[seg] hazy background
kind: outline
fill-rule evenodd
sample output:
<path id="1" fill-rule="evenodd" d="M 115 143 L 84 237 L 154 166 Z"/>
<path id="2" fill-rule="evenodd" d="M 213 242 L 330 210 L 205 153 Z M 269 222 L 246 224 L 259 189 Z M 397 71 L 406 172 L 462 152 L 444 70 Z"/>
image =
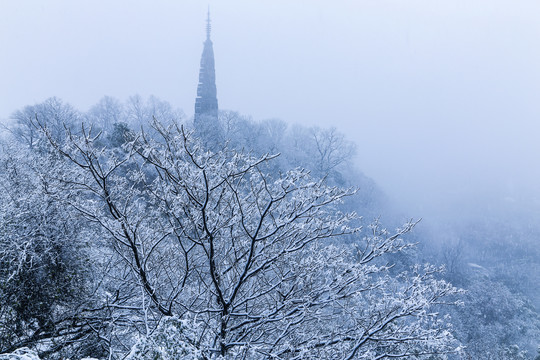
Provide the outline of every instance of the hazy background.
<path id="1" fill-rule="evenodd" d="M 306 125 L 335 126 L 358 144 L 358 166 L 373 179 L 411 216 L 427 219 L 469 217 L 494 212 L 507 216 L 536 216 L 540 205 L 540 2 L 523 0 L 320 0 L 136 1 L 0 0 L 0 119 L 5 122 L 13 111 L 55 95 L 84 111 L 106 94 L 124 100 L 132 94 L 154 95 L 183 109 L 187 115 L 192 117 L 208 2 L 211 9 L 219 108 L 237 110 L 258 120 L 277 118 Z"/>

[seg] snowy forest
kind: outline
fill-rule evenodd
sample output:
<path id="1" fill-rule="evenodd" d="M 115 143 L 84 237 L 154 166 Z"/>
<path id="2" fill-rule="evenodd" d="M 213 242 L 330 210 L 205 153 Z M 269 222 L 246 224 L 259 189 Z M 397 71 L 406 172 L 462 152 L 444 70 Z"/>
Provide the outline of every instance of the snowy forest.
<path id="1" fill-rule="evenodd" d="M 25 0 L 0 3 L 0 360 L 540 360 L 540 125 L 540 2 L 536 0 L 346 0 L 272 1 L 128 0 Z"/>
<path id="2" fill-rule="evenodd" d="M 84 113 L 55 97 L 14 112 L 12 124 L 3 128 L 0 168 L 0 359 L 189 359 L 537 359 L 540 336 L 540 294 L 534 286 L 540 264 L 539 225 L 531 222 L 525 230 L 522 219 L 502 222 L 497 218 L 459 227 L 466 242 L 434 242 L 431 233 L 422 229 L 422 219 L 408 218 L 395 210 L 378 186 L 354 165 L 355 144 L 336 128 L 291 126 L 280 120 L 257 121 L 233 111 L 219 111 L 218 124 L 210 128 L 194 128 L 192 120 L 163 100 L 133 96 L 124 103 L 106 96 Z"/>

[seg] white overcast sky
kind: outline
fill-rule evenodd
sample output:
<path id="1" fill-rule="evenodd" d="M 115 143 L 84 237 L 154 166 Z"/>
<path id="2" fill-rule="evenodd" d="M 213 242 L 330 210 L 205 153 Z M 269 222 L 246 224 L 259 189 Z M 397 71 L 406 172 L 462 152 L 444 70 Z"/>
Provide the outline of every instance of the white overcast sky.
<path id="1" fill-rule="evenodd" d="M 540 203 L 540 1 L 536 0 L 219 0 L 206 1 L 184 0 L 0 0 L 0 120 L 5 121 L 13 111 L 55 95 L 84 111 L 106 94 L 124 100 L 132 94 L 153 95 L 168 101 L 192 115 L 208 2 L 211 8 L 219 105 L 223 109 L 236 110 L 257 120 L 276 118 L 307 125 L 336 126 L 358 145 L 358 165 L 394 198 L 408 203 L 413 216 L 424 216 L 442 207 L 464 207 L 476 202 L 480 209 L 496 202 Z"/>

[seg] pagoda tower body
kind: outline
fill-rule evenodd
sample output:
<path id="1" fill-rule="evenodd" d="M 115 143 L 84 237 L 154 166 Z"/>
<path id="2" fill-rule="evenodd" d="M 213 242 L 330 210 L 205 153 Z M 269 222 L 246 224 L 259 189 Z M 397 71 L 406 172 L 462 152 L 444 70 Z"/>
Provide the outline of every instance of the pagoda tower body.
<path id="1" fill-rule="evenodd" d="M 213 48 L 213 44 L 210 38 L 211 29 L 210 18 L 210 12 L 208 12 L 206 31 L 206 37 L 200 63 L 199 81 L 197 89 L 197 95 L 195 103 L 195 107 L 194 124 L 196 129 L 204 128 L 213 123 L 217 123 L 218 113 L 218 109 L 217 92 L 215 78 L 215 65 Z"/>

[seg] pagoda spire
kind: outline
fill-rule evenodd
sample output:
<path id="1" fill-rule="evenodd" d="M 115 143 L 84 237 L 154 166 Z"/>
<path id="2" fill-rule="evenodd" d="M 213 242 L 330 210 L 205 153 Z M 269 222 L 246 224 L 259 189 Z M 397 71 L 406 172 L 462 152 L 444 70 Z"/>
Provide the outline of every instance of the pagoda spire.
<path id="1" fill-rule="evenodd" d="M 207 34 L 207 40 L 210 40 L 211 26 L 210 12 L 210 8 L 208 5 L 207 18 L 206 32 Z"/>
<path id="2" fill-rule="evenodd" d="M 217 93 L 215 79 L 215 65 L 213 48 L 213 44 L 210 38 L 211 27 L 210 14 L 210 10 L 208 9 L 206 25 L 206 39 L 203 48 L 200 65 L 199 80 L 197 90 L 197 95 L 195 103 L 195 109 L 194 124 L 196 128 L 204 128 L 210 125 L 217 123 L 218 111 Z"/>

